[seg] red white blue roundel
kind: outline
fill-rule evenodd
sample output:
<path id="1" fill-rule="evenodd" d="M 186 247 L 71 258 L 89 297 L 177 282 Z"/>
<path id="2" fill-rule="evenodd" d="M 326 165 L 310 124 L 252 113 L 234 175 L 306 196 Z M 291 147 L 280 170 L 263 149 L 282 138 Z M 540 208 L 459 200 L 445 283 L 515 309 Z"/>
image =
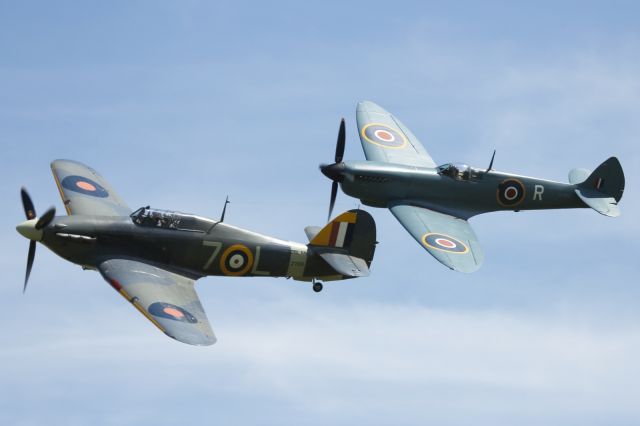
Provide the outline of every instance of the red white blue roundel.
<path id="1" fill-rule="evenodd" d="M 362 135 L 366 141 L 388 148 L 402 148 L 407 142 L 405 135 L 393 128 L 383 124 L 371 123 L 363 127 L 362 131 Z"/>
<path id="2" fill-rule="evenodd" d="M 499 203 L 505 206 L 514 206 L 518 204 L 524 200 L 525 192 L 525 188 L 522 182 L 516 179 L 507 179 L 502 182 L 498 185 L 497 194 L 497 199 Z"/>
<path id="3" fill-rule="evenodd" d="M 99 184 L 91 179 L 81 176 L 71 175 L 65 177 L 61 182 L 61 186 L 68 190 L 84 194 L 101 198 L 105 198 L 109 196 L 109 194 L 107 190 Z"/>
<path id="4" fill-rule="evenodd" d="M 193 323 L 197 323 L 197 319 L 190 313 L 184 309 L 178 306 L 169 303 L 163 302 L 155 302 L 148 307 L 148 312 L 156 317 L 165 318 L 182 322 Z"/>
<path id="5" fill-rule="evenodd" d="M 428 247 L 447 252 L 451 253 L 462 254 L 468 252 L 468 247 L 463 243 L 457 239 L 447 235 L 438 233 L 428 233 L 423 236 L 423 243 Z"/>

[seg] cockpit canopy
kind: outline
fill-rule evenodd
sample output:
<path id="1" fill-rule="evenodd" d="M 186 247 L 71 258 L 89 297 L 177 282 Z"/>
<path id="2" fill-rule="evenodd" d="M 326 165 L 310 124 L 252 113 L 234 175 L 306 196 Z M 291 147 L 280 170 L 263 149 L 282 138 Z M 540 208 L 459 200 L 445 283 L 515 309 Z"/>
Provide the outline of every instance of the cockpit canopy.
<path id="1" fill-rule="evenodd" d="M 217 222 L 198 216 L 177 212 L 150 208 L 149 206 L 139 208 L 129 216 L 135 224 L 141 226 L 196 232 L 208 232 Z"/>
<path id="2" fill-rule="evenodd" d="M 448 176 L 458 180 L 469 180 L 469 179 L 473 170 L 469 165 L 461 163 L 448 163 L 442 165 L 437 168 L 438 173 L 441 175 Z"/>

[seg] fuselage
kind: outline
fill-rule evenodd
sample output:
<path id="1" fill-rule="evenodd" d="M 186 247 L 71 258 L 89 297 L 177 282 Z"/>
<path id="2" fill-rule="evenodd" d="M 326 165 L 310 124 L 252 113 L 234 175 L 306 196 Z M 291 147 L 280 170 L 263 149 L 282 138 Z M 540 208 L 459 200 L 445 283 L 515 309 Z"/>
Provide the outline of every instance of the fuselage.
<path id="1" fill-rule="evenodd" d="M 334 173 L 341 176 L 339 182 L 344 193 L 361 200 L 364 204 L 376 207 L 388 207 L 395 202 L 401 201 L 461 217 L 466 218 L 483 213 L 502 210 L 525 210 L 587 207 L 575 193 L 575 185 L 494 171 L 487 171 L 469 168 L 462 174 L 449 175 L 447 171 L 440 168 L 429 168 L 371 161 L 364 162 L 347 162 L 336 164 Z"/>
<path id="2" fill-rule="evenodd" d="M 274 238 L 208 219 L 193 216 L 192 225 L 184 229 L 169 227 L 159 222 L 137 223 L 133 217 L 71 215 L 56 217 L 44 230 L 41 242 L 54 252 L 69 261 L 93 269 L 103 260 L 111 258 L 131 258 L 154 263 L 195 278 L 208 275 L 289 277 L 296 280 L 309 281 L 316 279 L 328 280 L 343 279 L 330 266 L 304 244 Z"/>

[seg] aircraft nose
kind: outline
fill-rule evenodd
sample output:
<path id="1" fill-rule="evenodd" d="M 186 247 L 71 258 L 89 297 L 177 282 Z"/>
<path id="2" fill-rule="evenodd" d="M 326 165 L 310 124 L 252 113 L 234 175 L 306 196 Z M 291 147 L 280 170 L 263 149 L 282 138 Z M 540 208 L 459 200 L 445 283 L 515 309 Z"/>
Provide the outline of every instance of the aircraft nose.
<path id="1" fill-rule="evenodd" d="M 35 226 L 38 219 L 34 218 L 35 219 L 28 220 L 18 225 L 16 229 L 21 235 L 30 240 L 37 241 L 41 241 L 43 233 L 42 229 L 36 229 Z"/>
<path id="2" fill-rule="evenodd" d="M 345 167 L 344 163 L 335 163 L 331 164 L 324 164 L 320 165 L 320 169 L 323 174 L 332 180 L 338 182 L 342 182 L 344 179 L 344 175 Z"/>

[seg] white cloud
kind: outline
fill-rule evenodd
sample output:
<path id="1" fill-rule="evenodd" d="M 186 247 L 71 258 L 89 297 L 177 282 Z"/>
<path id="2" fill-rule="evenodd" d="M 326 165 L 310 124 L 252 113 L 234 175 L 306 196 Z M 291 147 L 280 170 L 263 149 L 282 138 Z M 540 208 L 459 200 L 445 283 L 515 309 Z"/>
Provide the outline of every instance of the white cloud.
<path id="1" fill-rule="evenodd" d="M 140 318 L 114 318 L 108 323 L 94 316 L 64 326 L 57 321 L 38 325 L 46 330 L 44 341 L 15 343 L 1 353 L 1 364 L 15 366 L 3 372 L 3 392 L 9 405 L 24 393 L 43 403 L 81 396 L 96 397 L 107 392 L 115 405 L 129 399 L 144 406 L 142 394 L 160 406 L 172 403 L 173 394 L 185 385 L 198 404 L 208 404 L 215 410 L 225 404 L 240 404 L 243 399 L 271 400 L 283 410 L 295 410 L 314 418 L 350 419 L 354 415 L 370 424 L 386 423 L 379 419 L 391 414 L 406 424 L 422 424 L 425 419 L 451 424 L 463 423 L 466 415 L 484 423 L 497 413 L 524 412 L 538 405 L 545 407 L 545 424 L 560 424 L 566 419 L 587 421 L 595 411 L 628 418 L 640 416 L 636 401 L 640 394 L 636 386 L 640 373 L 635 361 L 640 355 L 640 330 L 636 322 L 623 326 L 611 319 L 596 327 L 557 313 L 546 316 L 505 311 L 431 309 L 418 305 L 397 305 L 369 302 L 329 307 L 320 300 L 292 298 L 278 302 L 245 301 L 240 310 L 221 302 L 207 310 L 215 313 L 219 344 L 209 348 L 194 348 L 168 340 Z M 42 412 L 22 414 L 26 419 L 48 415 Z M 17 342 L 12 331 L 6 338 L 11 342 Z M 126 424 L 134 418 L 123 418 L 117 423 Z M 61 421 L 65 413 L 51 412 Z"/>

